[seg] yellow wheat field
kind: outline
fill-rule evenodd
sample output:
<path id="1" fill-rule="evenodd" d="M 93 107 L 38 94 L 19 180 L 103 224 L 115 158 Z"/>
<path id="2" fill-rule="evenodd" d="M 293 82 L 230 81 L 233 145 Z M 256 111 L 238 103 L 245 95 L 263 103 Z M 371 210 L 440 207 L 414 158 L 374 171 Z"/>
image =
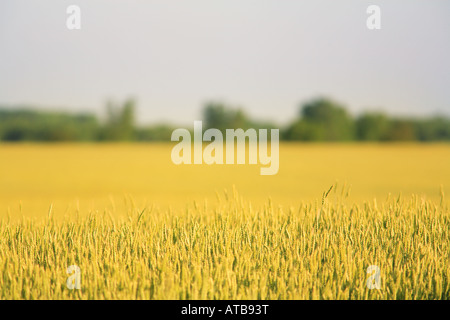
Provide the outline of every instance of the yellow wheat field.
<path id="1" fill-rule="evenodd" d="M 443 144 L 428 145 L 410 144 L 281 144 L 280 149 L 280 170 L 276 176 L 259 176 L 259 165 L 177 166 L 170 162 L 170 144 L 88 144 L 58 145 L 21 144 L 17 145 L 0 145 L 0 299 L 446 299 L 450 298 L 450 205 L 444 194 L 450 183 L 450 146 Z M 66 268 L 72 265 L 80 266 L 80 290 L 66 288 Z M 369 289 L 367 268 L 373 265 L 380 269 L 379 289 Z"/>

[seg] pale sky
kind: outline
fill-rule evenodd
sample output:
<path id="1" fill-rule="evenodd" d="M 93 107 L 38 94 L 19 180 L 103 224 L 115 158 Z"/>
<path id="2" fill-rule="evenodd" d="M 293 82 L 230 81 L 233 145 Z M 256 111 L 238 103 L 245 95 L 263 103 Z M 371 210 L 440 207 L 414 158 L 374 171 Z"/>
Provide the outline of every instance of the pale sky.
<path id="1" fill-rule="evenodd" d="M 156 1 L 108 0 L 1 0 L 0 5 L 0 105 L 16 105 L 23 104 L 59 110 L 90 111 L 101 114 L 108 99 L 121 101 L 134 96 L 138 103 L 138 122 L 151 123 L 164 120 L 176 123 L 189 123 L 200 118 L 201 105 L 210 100 L 219 100 L 242 107 L 253 117 L 285 123 L 298 113 L 299 104 L 319 95 L 328 96 L 347 105 L 354 114 L 367 109 L 382 109 L 392 114 L 415 115 L 440 113 L 450 115 L 450 0 L 398 0 L 376 1 L 352 0 L 307 0 L 160 0 Z M 81 7 L 81 30 L 67 30 L 66 25 L 66 7 L 72 3 Z M 366 26 L 366 9 L 371 3 L 381 6 L 381 30 L 368 30 Z"/>

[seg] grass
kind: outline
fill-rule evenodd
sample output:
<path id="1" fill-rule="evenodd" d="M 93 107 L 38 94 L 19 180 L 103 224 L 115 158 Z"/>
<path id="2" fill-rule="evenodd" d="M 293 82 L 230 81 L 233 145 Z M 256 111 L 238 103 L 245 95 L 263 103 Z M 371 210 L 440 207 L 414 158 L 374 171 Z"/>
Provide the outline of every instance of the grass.
<path id="1" fill-rule="evenodd" d="M 2 221 L 0 225 L 0 299 L 303 299 L 450 299 L 450 293 L 450 214 L 448 208 L 416 197 L 409 199 L 391 199 L 383 203 L 367 203 L 363 206 L 348 206 L 340 202 L 341 196 L 335 195 L 286 211 L 269 202 L 257 210 L 235 193 L 221 198 L 216 208 L 209 208 L 206 202 L 180 212 L 160 212 L 147 208 L 131 208 L 128 218 L 116 219 L 108 211 L 58 222 L 50 216 L 39 223 L 27 218 L 16 222 Z M 66 286 L 66 267 L 77 264 L 81 269 L 81 290 L 69 290 Z M 366 285 L 369 276 L 366 272 L 369 265 L 377 265 L 381 271 L 381 289 L 369 290 Z"/>
<path id="2" fill-rule="evenodd" d="M 449 169 L 444 158 L 450 155 L 448 145 L 391 145 L 335 145 L 327 146 L 305 145 L 282 145 L 280 152 L 280 175 L 265 180 L 257 175 L 260 167 L 252 169 L 243 166 L 179 167 L 170 165 L 170 149 L 165 145 L 94 145 L 10 145 L 0 146 L 2 171 L 0 205 L 3 210 L 0 214 L 0 299 L 450 299 L 450 216 L 449 203 L 439 185 L 448 185 Z M 68 290 L 66 268 L 75 264 L 81 268 L 81 290 Z M 372 264 L 380 268 L 381 288 L 372 290 L 367 288 L 368 268 Z M 242 196 L 235 189 L 231 192 L 213 191 L 235 181 L 238 190 L 245 189 Z M 321 186 L 312 176 L 347 182 Z M 133 195 L 122 195 L 116 185 L 121 185 Z M 86 205 L 88 199 L 106 199 Z M 70 205 L 75 194 L 79 205 Z M 370 191 L 356 190 L 354 183 Z M 265 192 L 271 190 L 273 195 L 271 200 Z M 171 206 L 161 205 L 166 200 Z"/>

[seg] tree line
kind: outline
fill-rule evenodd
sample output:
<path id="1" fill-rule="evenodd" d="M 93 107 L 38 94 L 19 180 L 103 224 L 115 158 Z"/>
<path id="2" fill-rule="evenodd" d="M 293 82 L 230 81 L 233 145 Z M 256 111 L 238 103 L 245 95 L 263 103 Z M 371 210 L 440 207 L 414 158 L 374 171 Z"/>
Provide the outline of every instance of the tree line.
<path id="1" fill-rule="evenodd" d="M 202 111 L 203 129 L 216 128 L 225 133 L 225 129 L 272 128 L 280 128 L 280 139 L 294 141 L 435 141 L 450 141 L 450 118 L 441 116 L 415 118 L 393 117 L 381 112 L 366 112 L 355 117 L 349 113 L 345 106 L 326 98 L 317 98 L 301 105 L 297 117 L 283 127 L 278 127 L 273 123 L 254 120 L 250 117 L 240 108 L 235 108 L 220 102 L 212 102 L 206 103 Z M 89 113 L 74 113 L 35 110 L 27 108 L 19 109 L 0 108 L 0 141 L 170 141 L 172 131 L 178 127 L 168 124 L 138 126 L 135 122 L 136 103 L 132 100 L 127 100 L 122 105 L 109 103 L 106 107 L 106 118 L 101 120 L 96 115 Z"/>

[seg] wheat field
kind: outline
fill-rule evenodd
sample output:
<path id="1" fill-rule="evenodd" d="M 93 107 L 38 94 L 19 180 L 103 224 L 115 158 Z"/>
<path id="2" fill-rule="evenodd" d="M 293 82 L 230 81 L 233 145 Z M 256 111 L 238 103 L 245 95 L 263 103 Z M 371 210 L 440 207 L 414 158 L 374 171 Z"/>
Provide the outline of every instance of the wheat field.
<path id="1" fill-rule="evenodd" d="M 309 145 L 285 144 L 280 146 L 280 173 L 272 177 L 260 177 L 258 166 L 176 166 L 170 163 L 170 144 L 119 145 L 24 145 L 0 145 L 0 299 L 450 299 L 450 207 L 444 189 L 450 184 L 450 148 L 446 145 L 393 144 L 389 145 Z M 80 290 L 67 288 L 67 268 L 73 265 L 80 267 Z M 380 283 L 377 289 L 368 289 L 368 266 L 378 266 Z"/>

